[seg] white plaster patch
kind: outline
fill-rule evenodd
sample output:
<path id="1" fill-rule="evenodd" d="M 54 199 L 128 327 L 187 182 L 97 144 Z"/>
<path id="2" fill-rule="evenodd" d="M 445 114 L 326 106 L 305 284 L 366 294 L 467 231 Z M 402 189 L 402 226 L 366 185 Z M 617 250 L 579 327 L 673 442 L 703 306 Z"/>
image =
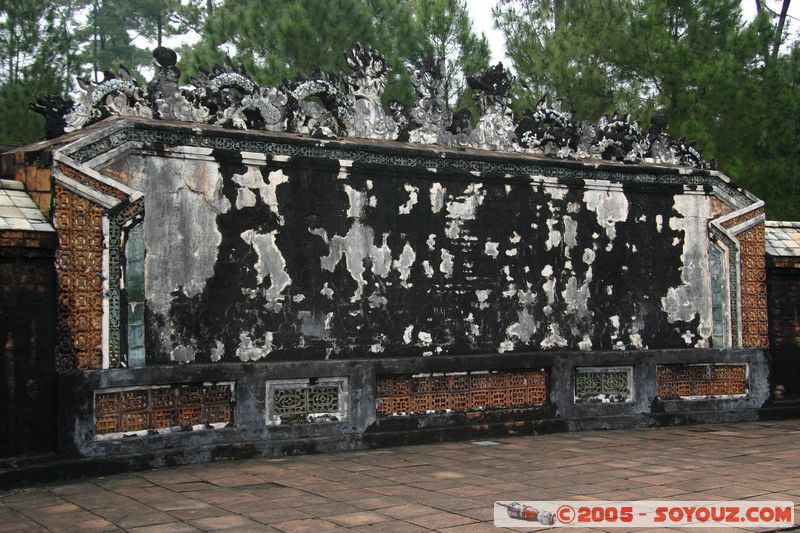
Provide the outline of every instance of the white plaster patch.
<path id="1" fill-rule="evenodd" d="M 555 178 L 542 176 L 536 176 L 545 182 L 543 189 L 545 193 L 555 200 L 563 200 L 569 191 L 569 189 L 565 186 L 557 184 L 557 180 Z"/>
<path id="2" fill-rule="evenodd" d="M 400 256 L 393 264 L 394 268 L 398 271 L 401 283 L 404 287 L 408 287 L 411 285 L 407 281 L 410 275 L 411 268 L 416 258 L 416 254 L 410 244 L 407 241 Z"/>
<path id="3" fill-rule="evenodd" d="M 494 259 L 498 257 L 499 253 L 498 248 L 499 244 L 498 242 L 494 242 L 487 240 L 484 247 L 484 253 Z"/>
<path id="4" fill-rule="evenodd" d="M 403 341 L 405 344 L 409 344 L 412 342 L 413 338 L 412 336 L 414 327 L 413 325 L 410 325 L 405 328 L 403 336 Z"/>
<path id="5" fill-rule="evenodd" d="M 548 238 L 545 243 L 545 247 L 548 251 L 555 247 L 561 245 L 562 235 L 561 231 L 553 228 L 559 223 L 556 219 L 549 219 L 545 222 L 548 228 Z"/>
<path id="6" fill-rule="evenodd" d="M 534 319 L 529 310 L 527 308 L 517 311 L 518 321 L 506 328 L 506 334 L 509 339 L 515 338 L 524 343 L 529 343 L 536 330 L 536 326 Z"/>
<path id="7" fill-rule="evenodd" d="M 479 289 L 475 291 L 477 299 L 479 308 L 484 309 L 489 307 L 489 304 L 487 302 L 489 296 L 492 291 L 489 289 Z"/>
<path id="8" fill-rule="evenodd" d="M 426 346 L 431 344 L 432 342 L 432 337 L 430 333 L 426 332 L 419 332 L 417 336 L 419 340 L 422 344 Z"/>
<path id="9" fill-rule="evenodd" d="M 442 248 L 440 252 L 441 257 L 440 270 L 447 277 L 451 277 L 453 272 L 453 262 L 454 256 L 446 249 Z"/>
<path id="10" fill-rule="evenodd" d="M 474 220 L 476 216 L 477 207 L 481 205 L 486 195 L 486 191 L 482 190 L 482 184 L 478 183 L 474 183 L 468 185 L 463 194 L 450 201 L 446 202 L 446 208 L 448 221 L 445 231 L 446 236 L 451 239 L 456 239 L 460 233 L 465 220 Z"/>
<path id="11" fill-rule="evenodd" d="M 242 209 L 248 207 L 253 207 L 256 202 L 256 196 L 249 188 L 241 187 L 237 190 L 236 209 Z"/>
<path id="12" fill-rule="evenodd" d="M 392 259 L 392 253 L 388 243 L 389 233 L 383 233 L 381 246 L 377 247 L 370 243 L 369 250 L 369 255 L 371 259 L 371 269 L 374 274 L 385 279 L 388 276 L 391 269 Z"/>
<path id="13" fill-rule="evenodd" d="M 309 233 L 318 236 L 323 239 L 323 241 L 327 246 L 330 242 L 327 232 L 324 228 L 309 228 Z"/>
<path id="14" fill-rule="evenodd" d="M 637 349 L 641 349 L 643 348 L 643 344 L 641 336 L 639 333 L 633 333 L 629 335 L 631 345 L 635 348 Z"/>
<path id="15" fill-rule="evenodd" d="M 187 363 L 191 362 L 195 360 L 195 350 L 190 346 L 182 345 L 178 345 L 171 350 L 170 355 L 171 360 L 175 362 L 182 363 Z"/>
<path id="16" fill-rule="evenodd" d="M 591 351 L 592 347 L 592 342 L 589 336 L 588 335 L 584 335 L 583 339 L 579 342 L 578 343 L 578 348 L 582 351 Z"/>
<path id="17" fill-rule="evenodd" d="M 380 353 L 384 351 L 384 346 L 380 343 L 375 343 L 370 346 L 370 352 L 375 353 Z"/>
<path id="18" fill-rule="evenodd" d="M 409 184 L 405 184 L 404 187 L 405 191 L 409 193 L 409 198 L 404 204 L 399 207 L 399 214 L 404 215 L 410 214 L 413 206 L 417 204 L 418 200 L 418 196 L 419 188 L 415 186 Z"/>
<path id="19" fill-rule="evenodd" d="M 565 216 L 563 219 L 564 231 L 563 240 L 566 246 L 565 253 L 569 253 L 570 249 L 577 246 L 577 236 L 578 222 L 571 217 Z"/>
<path id="20" fill-rule="evenodd" d="M 559 328 L 557 324 L 550 324 L 548 330 L 549 328 L 549 333 L 542 341 L 540 345 L 542 349 L 547 349 L 557 347 L 563 347 L 567 345 L 567 340 L 560 335 Z"/>
<path id="21" fill-rule="evenodd" d="M 434 270 L 429 261 L 425 259 L 422 263 L 425 275 L 429 278 L 432 278 L 434 274 Z"/>
<path id="22" fill-rule="evenodd" d="M 271 171 L 268 177 L 268 182 L 265 187 L 261 190 L 262 201 L 267 205 L 274 214 L 278 215 L 282 225 L 283 223 L 283 217 L 280 215 L 277 197 L 277 187 L 281 184 L 288 182 L 288 177 L 281 170 Z"/>
<path id="23" fill-rule="evenodd" d="M 362 217 L 365 204 L 367 203 L 367 193 L 353 189 L 349 184 L 345 184 L 344 188 L 349 200 L 349 207 L 346 213 L 348 218 L 354 218 L 358 219 Z"/>
<path id="24" fill-rule="evenodd" d="M 584 203 L 588 209 L 596 214 L 598 224 L 605 229 L 606 234 L 610 241 L 614 240 L 616 236 L 615 224 L 618 222 L 623 222 L 627 219 L 629 206 L 628 201 L 622 190 L 611 190 L 610 189 L 602 190 L 590 189 L 585 191 L 583 197 Z"/>
<path id="25" fill-rule="evenodd" d="M 282 293 L 291 283 L 291 279 L 286 271 L 286 262 L 275 240 L 277 230 L 264 234 L 260 234 L 251 229 L 241 233 L 241 239 L 251 245 L 259 258 L 255 265 L 257 282 L 260 286 L 267 274 L 270 276 L 271 283 L 265 292 L 265 296 L 269 302 L 279 307 L 283 298 Z"/>
<path id="26" fill-rule="evenodd" d="M 216 362 L 222 359 L 224 352 L 224 344 L 220 340 L 216 340 L 215 345 L 212 349 L 210 354 L 210 358 L 212 362 Z"/>
<path id="27" fill-rule="evenodd" d="M 510 249 L 505 251 L 505 255 L 512 257 L 517 255 L 518 251 L 516 248 L 514 248 Z"/>
<path id="28" fill-rule="evenodd" d="M 388 303 L 388 299 L 384 296 L 379 294 L 377 290 L 368 297 L 368 301 L 371 308 L 385 308 Z"/>
<path id="29" fill-rule="evenodd" d="M 332 273 L 344 254 L 346 267 L 357 286 L 355 291 L 351 298 L 351 302 L 355 302 L 361 298 L 366 281 L 364 277 L 366 270 L 365 259 L 370 258 L 372 271 L 377 275 L 383 277 L 387 276 L 391 267 L 391 252 L 386 242 L 389 234 L 384 234 L 384 240 L 381 247 L 377 247 L 373 244 L 374 240 L 374 232 L 372 228 L 363 224 L 356 218 L 345 237 L 336 235 L 330 239 L 329 254 L 320 258 L 321 267 Z"/>
<path id="30" fill-rule="evenodd" d="M 228 212 L 232 204 L 222 193 L 223 180 L 216 162 L 195 161 L 183 159 L 142 158 L 142 171 L 144 176 L 159 176 L 164 179 L 150 180 L 143 184 L 145 209 L 148 214 L 144 221 L 145 239 L 147 248 L 145 258 L 145 271 L 159 275 L 145 275 L 146 300 L 149 310 L 167 317 L 171 303 L 171 295 L 178 289 L 192 299 L 204 289 L 207 279 L 213 276 L 222 237 L 216 223 L 217 215 Z"/>
<path id="31" fill-rule="evenodd" d="M 426 243 L 428 247 L 429 251 L 434 251 L 436 246 L 436 235 L 434 234 L 429 234 Z"/>
<path id="32" fill-rule="evenodd" d="M 320 294 L 327 298 L 331 300 L 333 299 L 334 291 L 328 286 L 328 282 L 325 282 L 322 289 L 321 288 Z"/>
<path id="33" fill-rule="evenodd" d="M 566 284 L 565 288 L 561 293 L 563 300 L 567 307 L 568 314 L 572 315 L 580 321 L 589 319 L 593 314 L 588 310 L 588 305 L 590 297 L 588 284 L 591 279 L 591 269 L 588 270 L 584 284 L 578 285 L 576 276 L 570 276 Z M 577 334 L 579 332 L 573 331 Z"/>
<path id="34" fill-rule="evenodd" d="M 498 353 L 503 353 L 513 351 L 515 347 L 513 342 L 509 340 L 503 340 L 498 347 Z"/>
<path id="35" fill-rule="evenodd" d="M 442 187 L 442 185 L 438 182 L 434 182 L 429 190 L 432 213 L 439 213 L 442 209 L 444 205 L 444 201 L 446 193 L 446 188 Z"/>
<path id="36" fill-rule="evenodd" d="M 657 214 L 655 218 L 657 232 L 661 233 L 663 226 L 663 217 L 661 214 Z"/>
<path id="37" fill-rule="evenodd" d="M 674 208 L 681 216 L 671 217 L 669 221 L 670 228 L 675 231 L 682 231 L 684 235 L 681 259 L 681 285 L 669 288 L 666 295 L 661 300 L 662 309 L 667 313 L 667 319 L 671 322 L 683 321 L 690 322 L 699 315 L 700 321 L 697 332 L 699 339 L 709 339 L 712 329 L 711 290 L 708 254 L 707 222 L 711 215 L 710 201 L 704 196 L 688 194 L 674 195 Z"/>
<path id="38" fill-rule="evenodd" d="M 273 349 L 273 332 L 267 332 L 262 341 L 262 346 L 258 346 L 246 332 L 241 332 L 239 336 L 239 344 L 236 350 L 236 356 L 243 361 L 254 361 L 262 358 L 269 354 Z"/>

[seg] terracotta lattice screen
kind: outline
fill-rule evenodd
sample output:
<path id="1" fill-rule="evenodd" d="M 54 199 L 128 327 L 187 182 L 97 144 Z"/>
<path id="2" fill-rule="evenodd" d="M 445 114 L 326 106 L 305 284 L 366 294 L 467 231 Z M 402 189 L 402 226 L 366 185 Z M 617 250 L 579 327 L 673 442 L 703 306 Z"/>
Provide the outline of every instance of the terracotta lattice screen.
<path id="1" fill-rule="evenodd" d="M 698 397 L 737 396 L 747 394 L 747 364 L 727 364 L 723 365 L 703 364 L 697 365 L 671 365 L 659 366 L 657 372 L 657 394 L 662 399 L 674 399 Z"/>
<path id="2" fill-rule="evenodd" d="M 377 380 L 377 413 L 382 416 L 404 413 L 424 413 L 429 411 L 450 410 L 468 410 L 492 408 L 514 408 L 543 405 L 547 400 L 546 374 L 544 370 L 524 370 L 520 371 L 480 371 L 455 373 L 379 376 Z"/>
<path id="3" fill-rule="evenodd" d="M 212 424 L 227 424 L 233 421 L 233 385 L 229 383 L 200 384 L 153 386 L 123 390 L 97 391 L 95 395 L 95 431 L 97 435 L 115 434 Z"/>

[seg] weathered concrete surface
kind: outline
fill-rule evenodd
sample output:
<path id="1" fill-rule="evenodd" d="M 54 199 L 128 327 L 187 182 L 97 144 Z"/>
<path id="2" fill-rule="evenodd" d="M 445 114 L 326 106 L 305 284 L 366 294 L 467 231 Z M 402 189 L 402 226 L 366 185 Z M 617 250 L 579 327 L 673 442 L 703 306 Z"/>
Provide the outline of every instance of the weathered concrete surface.
<path id="1" fill-rule="evenodd" d="M 641 430 L 606 431 L 578 434 L 493 439 L 490 446 L 469 442 L 436 444 L 352 453 L 224 462 L 54 483 L 23 490 L 0 492 L 0 523 L 5 531 L 128 531 L 140 533 L 222 530 L 250 531 L 477 532 L 499 531 L 492 526 L 492 506 L 496 500 L 556 500 L 588 498 L 595 500 L 665 499 L 670 500 L 800 500 L 800 451 L 795 444 L 800 436 L 800 420 Z M 718 531 L 749 531 L 729 527 Z M 795 518 L 800 517 L 800 506 L 795 506 Z"/>
<path id="2" fill-rule="evenodd" d="M 339 451 L 445 440 L 564 431 L 757 420 L 769 399 L 768 380 L 769 367 L 764 352 L 754 349 L 706 350 L 685 349 L 572 352 L 505 353 L 501 358 L 495 354 L 312 361 L 224 363 L 149 366 L 144 368 L 65 373 L 59 375 L 59 399 L 60 451 L 66 457 L 85 457 L 120 463 L 159 465 L 206 461 L 221 457 L 241 457 Z M 236 382 L 232 427 L 194 431 L 181 431 L 104 440 L 95 438 L 94 390 L 178 383 L 212 382 L 217 381 Z M 459 411 L 379 417 L 376 411 L 376 378 L 387 375 L 547 368 L 547 401 L 544 405 L 520 409 L 490 409 L 474 412 Z M 349 393 L 343 401 L 344 417 L 333 422 L 269 425 L 267 381 L 306 379 L 310 377 L 345 379 Z M 656 392 L 657 365 L 704 363 L 710 362 L 748 364 L 748 395 L 741 397 L 706 398 L 695 400 L 659 400 Z M 624 365 L 633 367 L 633 401 L 622 403 L 574 403 L 575 367 Z"/>
<path id="3" fill-rule="evenodd" d="M 620 184 L 608 179 L 567 180 L 545 175 L 504 175 L 366 166 L 357 162 L 284 157 L 205 149 L 171 151 L 163 148 L 155 154 L 129 155 L 103 171 L 145 193 L 146 272 L 148 363 L 319 359 L 456 354 L 569 349 L 588 350 L 708 347 L 711 328 L 707 225 L 711 212 L 710 191 L 701 187 L 665 184 L 654 187 Z"/>

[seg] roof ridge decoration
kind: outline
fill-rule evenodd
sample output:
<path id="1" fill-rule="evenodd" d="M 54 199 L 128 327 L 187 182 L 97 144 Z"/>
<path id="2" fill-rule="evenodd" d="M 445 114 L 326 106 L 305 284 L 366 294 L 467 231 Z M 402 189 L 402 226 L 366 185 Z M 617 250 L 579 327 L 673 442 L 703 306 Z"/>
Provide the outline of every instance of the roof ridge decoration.
<path id="1" fill-rule="evenodd" d="M 241 65 L 237 67 L 229 58 L 184 86 L 179 85 L 178 55 L 172 50 L 159 46 L 153 53 L 156 75 L 144 86 L 138 83 L 123 66 L 118 76 L 107 71 L 101 83 L 79 78 L 80 93 L 76 102 L 52 96 L 39 98 L 30 108 L 46 117 L 48 139 L 77 130 L 112 115 L 214 124 L 232 128 L 290 132 L 321 138 L 352 137 L 438 145 L 458 149 L 472 148 L 497 151 L 534 153 L 560 159 L 601 159 L 636 163 L 647 162 L 714 170 L 715 162 L 706 162 L 692 143 L 666 135 L 666 121 L 656 116 L 647 134 L 628 114 L 604 115 L 597 123 L 573 121 L 572 112 L 561 110 L 561 102 L 544 95 L 533 109 L 526 109 L 517 122 L 511 109 L 509 93 L 513 80 L 501 63 L 467 80 L 481 115 L 473 127 L 470 110 L 449 111 L 444 99 L 445 61 L 425 57 L 420 68 L 409 72 L 418 100 L 410 110 L 399 100 L 388 101 L 388 113 L 380 103 L 390 71 L 384 57 L 368 44 L 357 43 L 345 55 L 350 74 L 326 74 L 315 68 L 310 77 L 301 74 L 293 81 L 285 80 L 280 87 L 261 87 Z"/>

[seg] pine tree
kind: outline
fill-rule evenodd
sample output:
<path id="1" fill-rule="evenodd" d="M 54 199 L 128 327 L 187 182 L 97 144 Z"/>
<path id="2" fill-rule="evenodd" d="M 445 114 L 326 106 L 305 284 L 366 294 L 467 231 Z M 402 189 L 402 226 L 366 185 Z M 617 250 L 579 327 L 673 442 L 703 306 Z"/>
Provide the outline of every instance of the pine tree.
<path id="1" fill-rule="evenodd" d="M 800 193 L 794 171 L 797 167 L 800 132 L 795 118 L 800 104 L 798 57 L 798 43 L 788 43 L 781 13 L 770 13 L 765 9 L 751 24 L 744 24 L 739 0 L 521 0 L 504 0 L 494 12 L 496 24 L 506 35 L 509 52 L 520 80 L 529 88 L 531 100 L 545 93 L 566 98 L 566 106 L 576 111 L 577 118 L 595 120 L 600 114 L 620 108 L 647 122 L 654 113 L 667 117 L 671 135 L 695 140 L 708 159 L 716 159 L 723 171 L 766 201 L 769 217 L 800 219 Z M 788 55 L 779 51 L 788 44 L 792 50 Z"/>
<path id="2" fill-rule="evenodd" d="M 418 0 L 414 7 L 414 14 L 424 36 L 425 51 L 433 57 L 446 59 L 445 100 L 452 109 L 468 104 L 466 78 L 488 68 L 490 55 L 488 43 L 485 36 L 478 36 L 474 33 L 465 2 L 461 0 Z"/>

